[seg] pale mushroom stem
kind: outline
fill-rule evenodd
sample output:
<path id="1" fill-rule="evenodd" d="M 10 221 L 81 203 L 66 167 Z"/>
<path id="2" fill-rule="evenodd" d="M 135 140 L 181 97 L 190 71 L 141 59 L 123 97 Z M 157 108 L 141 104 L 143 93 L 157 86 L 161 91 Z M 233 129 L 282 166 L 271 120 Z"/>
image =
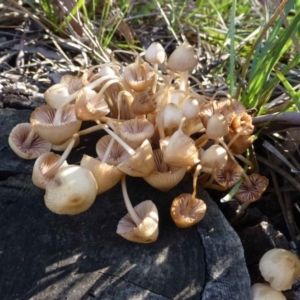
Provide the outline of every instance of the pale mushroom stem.
<path id="1" fill-rule="evenodd" d="M 109 80 L 109 81 L 116 80 L 118 83 L 120 80 L 120 78 L 118 76 L 114 75 L 106 75 L 102 77 L 101 77 L 98 79 L 85 86 L 85 88 L 93 89 L 97 87 L 99 85 L 103 83 L 104 81 Z M 79 92 L 80 91 L 77 91 L 67 97 L 64 103 L 64 104 L 69 103 L 74 100 L 77 96 Z"/>
<path id="2" fill-rule="evenodd" d="M 55 115 L 52 123 L 56 126 L 61 124 L 62 122 L 62 115 L 65 107 L 68 103 L 67 102 L 63 102 L 63 104 L 59 106 L 55 113 Z"/>
<path id="3" fill-rule="evenodd" d="M 187 91 L 188 85 L 188 71 L 183 71 L 185 72 L 180 72 L 180 78 L 179 89 L 183 91 Z"/>
<path id="4" fill-rule="evenodd" d="M 187 215 L 189 211 L 190 211 L 196 197 L 197 189 L 197 184 L 198 176 L 201 170 L 202 166 L 199 164 L 198 164 L 194 173 L 193 178 L 193 192 L 183 212 L 183 215 Z"/>
<path id="5" fill-rule="evenodd" d="M 32 128 L 29 133 L 24 142 L 23 143 L 23 147 L 25 148 L 29 148 L 36 134 L 33 128 Z"/>
<path id="6" fill-rule="evenodd" d="M 106 161 L 110 153 L 115 141 L 114 138 L 111 138 L 111 139 L 108 145 L 106 150 L 105 151 L 102 161 L 104 163 L 106 163 Z"/>
<path id="7" fill-rule="evenodd" d="M 158 76 L 158 64 L 154 64 L 154 78 L 152 88 L 153 95 L 154 93 L 155 95 L 156 91 Z"/>
<path id="8" fill-rule="evenodd" d="M 127 192 L 126 181 L 126 175 L 124 174 L 121 180 L 122 191 L 125 204 L 128 212 L 131 218 L 136 225 L 137 226 L 141 223 L 141 219 L 140 219 L 132 205 L 129 197 Z"/>
<path id="9" fill-rule="evenodd" d="M 117 102 L 118 117 L 118 122 L 121 117 L 121 113 L 122 109 L 121 108 L 123 96 L 125 96 L 125 100 L 128 107 L 129 109 L 133 100 L 133 98 L 131 94 L 127 91 L 121 91 L 118 93 Z M 126 119 L 127 118 L 131 118 L 131 116 L 125 116 Z M 123 117 L 124 119 L 124 116 L 122 116 Z"/>
<path id="10" fill-rule="evenodd" d="M 79 136 L 76 132 L 70 140 L 68 145 L 59 159 L 53 166 L 53 167 L 48 170 L 44 175 L 45 177 L 50 178 L 54 176 L 62 165 L 66 160 L 72 149 L 75 143 L 77 137 L 78 138 Z"/>

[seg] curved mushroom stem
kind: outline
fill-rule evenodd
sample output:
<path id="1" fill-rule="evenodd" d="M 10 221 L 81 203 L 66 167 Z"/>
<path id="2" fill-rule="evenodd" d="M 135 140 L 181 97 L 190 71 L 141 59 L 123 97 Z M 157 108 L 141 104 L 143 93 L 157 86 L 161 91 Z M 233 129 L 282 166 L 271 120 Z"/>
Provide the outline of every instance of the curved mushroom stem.
<path id="1" fill-rule="evenodd" d="M 122 177 L 121 181 L 122 191 L 123 196 L 126 207 L 129 214 L 131 218 L 136 225 L 137 226 L 141 223 L 141 219 L 140 219 L 132 205 L 129 197 L 127 192 L 126 181 L 126 177 L 125 173 Z"/>
<path id="2" fill-rule="evenodd" d="M 186 215 L 190 211 L 196 197 L 197 189 L 197 184 L 198 176 L 201 170 L 202 166 L 199 164 L 198 164 L 194 173 L 193 178 L 193 192 L 183 212 L 183 215 Z"/>
<path id="3" fill-rule="evenodd" d="M 29 148 L 36 134 L 33 128 L 31 128 L 31 130 L 27 136 L 24 142 L 23 143 L 23 147 L 28 148 Z"/>
<path id="4" fill-rule="evenodd" d="M 117 80 L 115 81 L 120 82 L 121 80 L 118 76 L 114 75 L 108 75 L 101 77 L 98 79 L 85 86 L 85 88 L 93 89 L 100 85 L 101 84 L 105 81 L 108 80 L 108 82 L 113 80 Z M 66 99 L 66 103 L 68 103 L 75 99 L 76 98 L 79 91 L 77 91 L 72 94 Z M 111 83 L 112 85 L 112 82 Z"/>
<path id="5" fill-rule="evenodd" d="M 73 135 L 68 145 L 59 159 L 53 166 L 53 167 L 48 170 L 44 175 L 46 177 L 50 178 L 54 176 L 65 161 L 66 160 L 74 145 L 76 140 L 79 136 L 77 132 L 76 134 Z"/>
<path id="6" fill-rule="evenodd" d="M 158 64 L 154 64 L 153 68 L 154 74 L 154 78 L 152 88 L 153 95 L 154 94 L 156 93 L 156 89 L 158 77 Z"/>

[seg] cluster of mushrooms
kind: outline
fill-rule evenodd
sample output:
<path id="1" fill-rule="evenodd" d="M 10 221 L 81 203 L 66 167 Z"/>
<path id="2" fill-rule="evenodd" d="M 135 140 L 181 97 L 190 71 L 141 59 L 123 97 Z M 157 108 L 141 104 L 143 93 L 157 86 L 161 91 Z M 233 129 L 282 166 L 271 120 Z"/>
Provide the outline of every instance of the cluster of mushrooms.
<path id="1" fill-rule="evenodd" d="M 300 275 L 300 262 L 298 258 L 292 253 L 284 249 L 276 248 L 266 252 L 260 260 L 259 264 L 259 268 L 262 276 L 267 283 L 255 283 L 251 288 L 252 296 L 252 300 L 286 300 L 286 298 L 282 292 L 286 290 L 291 289 L 292 285 L 295 281 Z"/>
<path id="2" fill-rule="evenodd" d="M 200 82 L 190 74 L 198 62 L 193 47 L 186 43 L 181 44 L 166 60 L 166 54 L 160 43 L 154 41 L 144 53 L 131 53 L 135 58 L 134 62 L 127 65 L 117 62 L 112 53 L 110 62 L 85 70 L 80 77 L 65 75 L 58 84 L 52 86 L 44 93 L 46 104 L 36 108 L 30 118 L 30 122 L 17 125 L 10 134 L 9 143 L 14 152 L 25 159 L 36 159 L 33 170 L 32 180 L 35 185 L 45 190 L 45 205 L 53 212 L 59 214 L 78 214 L 88 209 L 93 203 L 96 196 L 108 190 L 121 181 L 122 191 L 128 213 L 118 224 L 117 233 L 129 240 L 142 243 L 154 242 L 158 236 L 158 212 L 154 203 L 149 200 L 142 202 L 135 207 L 132 206 L 126 188 L 126 176 L 141 177 L 158 190 L 167 192 L 181 181 L 187 172 L 193 172 L 193 194 L 184 193 L 175 198 L 171 206 L 170 213 L 176 225 L 180 227 L 188 227 L 198 222 L 205 216 L 206 204 L 196 197 L 196 187 L 199 182 L 203 187 L 225 191 L 239 184 L 234 197 L 243 202 L 253 202 L 260 198 L 268 184 L 268 179 L 255 173 L 247 174 L 252 164 L 243 154 L 254 142 L 252 119 L 240 102 L 231 98 L 227 93 L 219 92 L 211 97 L 197 93 L 195 87 L 203 90 Z M 67 158 L 71 150 L 79 144 L 81 136 L 100 130 L 106 133 L 96 144 L 97 158 L 84 155 L 79 165 L 68 165 Z M 95 125 L 80 131 L 82 121 L 94 121 Z M 62 155 L 54 154 L 51 150 L 62 151 Z M 193 81 L 196 87 L 190 86 Z"/>

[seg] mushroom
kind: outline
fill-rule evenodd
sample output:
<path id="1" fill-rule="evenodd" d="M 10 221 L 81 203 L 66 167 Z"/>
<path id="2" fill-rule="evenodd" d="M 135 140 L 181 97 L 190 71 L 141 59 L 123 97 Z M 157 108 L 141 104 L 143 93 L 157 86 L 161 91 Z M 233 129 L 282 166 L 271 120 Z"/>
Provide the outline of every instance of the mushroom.
<path id="1" fill-rule="evenodd" d="M 52 180 L 59 168 L 64 167 L 68 165 L 66 161 L 63 162 L 56 170 L 56 171 L 47 176 L 47 171 L 55 166 L 59 160 L 60 160 L 61 156 L 52 152 L 46 152 L 38 157 L 35 162 L 34 165 L 32 175 L 33 184 L 42 189 L 46 189 L 46 186 L 50 180 Z"/>
<path id="2" fill-rule="evenodd" d="M 59 169 L 53 179 L 46 186 L 46 192 L 44 197 L 45 203 L 48 209 L 57 214 L 66 214 L 71 215 L 78 214 L 87 210 L 93 203 L 97 194 L 97 183 L 91 172 L 87 169 L 81 166 L 74 165 L 70 165 Z"/>
<path id="3" fill-rule="evenodd" d="M 155 75 L 153 83 L 153 87 L 152 90 L 154 94 L 156 90 L 156 86 L 158 75 L 158 65 L 163 63 L 164 62 L 166 57 L 166 53 L 164 49 L 160 43 L 158 42 L 153 42 L 147 49 L 145 53 L 145 59 L 149 62 L 153 64 L 154 68 Z"/>
<path id="4" fill-rule="evenodd" d="M 150 87 L 152 86 L 154 79 L 154 73 L 148 63 L 146 62 L 141 61 L 140 57 L 138 56 L 135 62 L 131 64 L 128 65 L 124 70 L 123 75 L 123 79 L 125 83 L 129 86 L 129 88 L 136 92 L 142 92 L 146 90 Z"/>
<path id="5" fill-rule="evenodd" d="M 98 188 L 97 189 L 97 194 L 100 194 L 110 189 L 118 183 L 124 173 L 119 170 L 116 166 L 108 164 L 105 162 L 84 154 L 82 159 L 80 163 L 80 165 L 90 170 L 96 179 Z"/>
<path id="6" fill-rule="evenodd" d="M 238 190 L 235 195 L 236 198 L 243 202 L 253 202 L 259 199 L 267 187 L 269 182 L 269 180 L 264 176 L 259 175 L 259 174 L 254 173 L 250 175 L 242 174 L 244 175 L 244 179 Z"/>
<path id="7" fill-rule="evenodd" d="M 180 90 L 186 91 L 187 90 L 188 80 L 188 72 L 192 70 L 197 66 L 198 60 L 197 56 L 195 54 L 193 47 L 187 43 L 182 43 L 184 44 L 179 45 L 172 53 L 169 58 L 167 64 L 168 68 L 169 68 L 174 71 L 180 73 Z"/>
<path id="8" fill-rule="evenodd" d="M 38 107 L 37 107 L 31 115 L 30 121 L 35 131 L 42 137 L 47 140 L 52 144 L 58 145 L 63 143 L 70 138 L 79 130 L 82 122 L 77 119 L 75 113 L 75 105 L 66 105 L 62 110 L 61 118 L 56 121 L 57 114 L 57 110 L 53 108 L 48 105 L 43 105 Z"/>
<path id="9" fill-rule="evenodd" d="M 170 211 L 171 212 L 171 216 L 173 220 L 178 227 L 183 228 L 189 227 L 197 223 L 202 220 L 206 212 L 206 205 L 203 200 L 196 198 L 196 194 L 197 180 L 201 167 L 202 166 L 198 165 L 195 171 L 193 179 L 193 194 L 184 193 L 175 198 L 172 203 Z"/>
<path id="10" fill-rule="evenodd" d="M 48 141 L 41 137 L 35 132 L 30 123 L 20 123 L 14 127 L 10 133 L 9 137 L 8 142 L 12 150 L 20 157 L 26 159 L 35 159 L 40 155 L 51 150 L 51 145 Z"/>
<path id="11" fill-rule="evenodd" d="M 199 156 L 197 147 L 195 145 L 194 140 L 189 137 L 183 133 L 182 128 L 185 118 L 182 118 L 179 128 L 171 137 L 166 147 L 162 148 L 164 160 L 168 164 L 180 167 L 185 167 L 192 166 L 200 162 Z"/>
<path id="12" fill-rule="evenodd" d="M 260 260 L 259 264 L 259 268 L 262 275 L 264 279 L 270 283 L 271 287 L 279 291 L 283 291 L 291 288 L 294 282 L 300 275 L 300 263 L 298 258 L 292 253 L 284 249 L 276 248 L 268 251 L 264 254 Z"/>
<path id="13" fill-rule="evenodd" d="M 133 208 L 127 192 L 125 175 L 121 179 L 123 197 L 128 213 L 119 221 L 116 232 L 124 238 L 130 241 L 141 243 L 151 243 L 157 240 L 158 234 L 158 213 L 157 209 L 155 205 L 151 200 L 147 200 L 142 202 Z"/>
<path id="14" fill-rule="evenodd" d="M 75 108 L 77 119 L 82 120 L 95 120 L 100 119 L 104 116 L 108 114 L 110 111 L 106 102 L 103 95 L 98 96 L 100 95 L 96 93 L 96 92 L 92 90 L 87 88 L 82 88 L 79 92 L 76 99 Z"/>
<path id="15" fill-rule="evenodd" d="M 256 283 L 251 286 L 252 300 L 286 300 L 286 297 L 280 292 L 272 288 L 269 284 L 265 283 Z"/>
<path id="16" fill-rule="evenodd" d="M 154 132 L 154 126 L 146 119 L 138 119 L 137 117 L 134 119 L 127 120 L 121 123 L 118 128 L 119 132 L 119 134 L 124 141 L 131 147 L 134 149 L 138 148 L 143 142 L 144 140 L 149 139 L 151 138 Z"/>
<path id="17" fill-rule="evenodd" d="M 161 149 L 157 149 L 153 151 L 153 155 L 155 163 L 155 169 L 149 176 L 143 177 L 146 182 L 157 189 L 161 191 L 165 192 L 169 190 L 175 186 L 181 181 L 184 176 L 186 172 L 186 167 L 179 167 L 171 166 L 167 164 L 163 161 L 163 155 Z"/>

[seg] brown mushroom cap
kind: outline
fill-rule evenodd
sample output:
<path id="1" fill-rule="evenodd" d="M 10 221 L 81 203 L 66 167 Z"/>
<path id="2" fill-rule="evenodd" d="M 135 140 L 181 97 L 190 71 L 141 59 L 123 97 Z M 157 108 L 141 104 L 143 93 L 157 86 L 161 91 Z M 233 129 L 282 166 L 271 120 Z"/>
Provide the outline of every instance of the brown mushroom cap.
<path id="1" fill-rule="evenodd" d="M 192 198 L 192 194 L 184 193 L 174 199 L 172 203 L 170 211 L 171 211 L 171 216 L 173 220 L 178 227 L 183 228 L 189 227 L 197 223 L 202 220 L 206 212 L 206 204 L 201 200 L 196 198 Z M 192 203 L 189 202 L 192 201 Z"/>
<path id="2" fill-rule="evenodd" d="M 153 153 L 155 164 L 155 170 L 148 176 L 144 177 L 144 179 L 147 183 L 161 191 L 165 192 L 169 190 L 175 186 L 181 181 L 184 176 L 186 172 L 186 167 L 179 167 L 171 166 L 163 162 L 163 157 L 161 149 L 155 149 Z"/>
<path id="3" fill-rule="evenodd" d="M 253 202 L 259 199 L 267 187 L 269 182 L 269 180 L 264 176 L 259 175 L 259 174 L 254 173 L 248 176 L 249 182 L 245 179 L 243 181 L 235 195 L 236 198 L 243 202 Z"/>
<path id="4" fill-rule="evenodd" d="M 12 150 L 20 157 L 26 159 L 34 159 L 42 154 L 51 150 L 51 145 L 48 141 L 44 139 L 34 132 L 32 127 L 30 123 L 20 123 L 13 128 L 9 136 L 8 142 Z"/>
<path id="5" fill-rule="evenodd" d="M 146 200 L 134 207 L 134 209 L 141 220 L 141 223 L 137 225 L 134 223 L 129 214 L 129 213 L 124 216 L 119 222 L 117 228 L 117 234 L 121 235 L 124 238 L 130 241 L 141 243 L 150 243 L 156 241 L 158 236 L 158 212 L 156 207 L 154 203 L 150 200 Z"/>

